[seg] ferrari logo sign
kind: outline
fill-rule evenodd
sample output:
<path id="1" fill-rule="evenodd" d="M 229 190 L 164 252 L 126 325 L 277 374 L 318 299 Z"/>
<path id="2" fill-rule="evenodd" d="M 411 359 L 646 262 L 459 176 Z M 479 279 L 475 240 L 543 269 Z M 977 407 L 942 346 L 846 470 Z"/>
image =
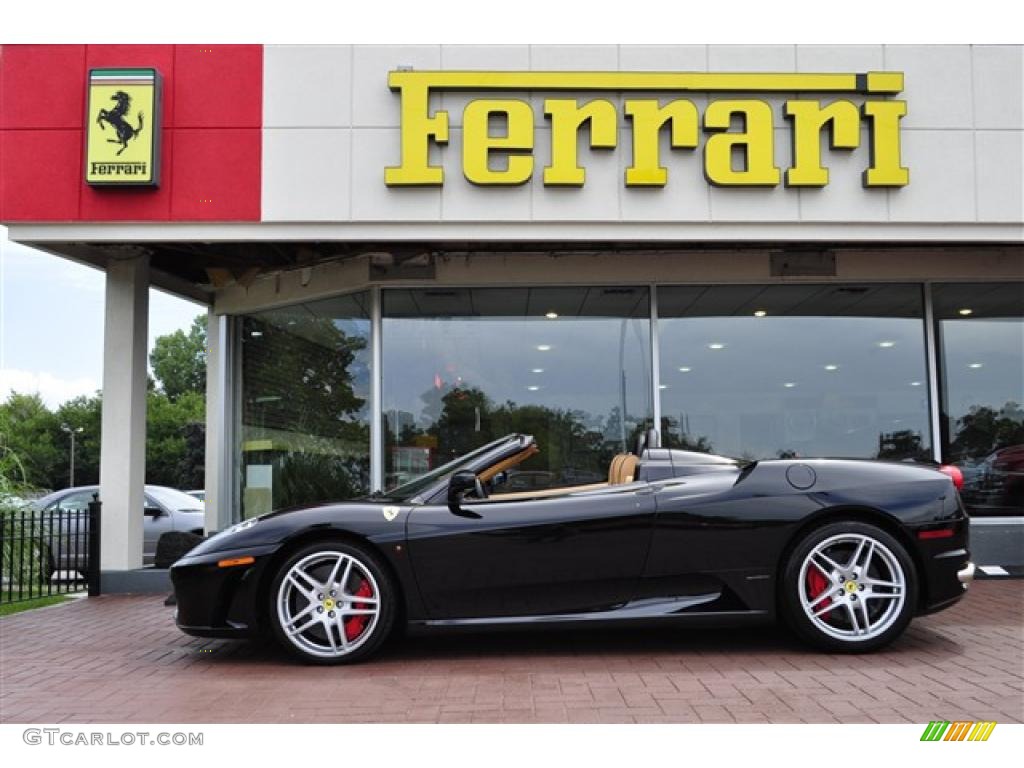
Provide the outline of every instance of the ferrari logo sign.
<path id="1" fill-rule="evenodd" d="M 87 108 L 85 181 L 95 185 L 157 185 L 159 178 L 159 76 L 155 69 L 92 69 L 89 76 Z"/>
<path id="2" fill-rule="evenodd" d="M 383 515 L 388 522 L 393 521 L 397 516 L 400 511 L 400 507 L 394 506 L 383 506 L 382 511 Z"/>

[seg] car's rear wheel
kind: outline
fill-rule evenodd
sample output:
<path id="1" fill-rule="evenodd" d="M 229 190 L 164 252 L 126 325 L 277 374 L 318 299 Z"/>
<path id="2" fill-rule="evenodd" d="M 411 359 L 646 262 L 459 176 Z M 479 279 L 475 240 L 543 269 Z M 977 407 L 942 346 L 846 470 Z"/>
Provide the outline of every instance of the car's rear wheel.
<path id="1" fill-rule="evenodd" d="M 287 649 L 308 662 L 322 664 L 349 663 L 364 659 L 377 649 L 389 633 L 395 615 L 395 588 L 385 568 L 370 550 L 346 542 L 330 541 L 313 543 L 296 551 L 281 565 L 271 585 L 269 611 L 270 625 L 277 640 Z"/>
<path id="2" fill-rule="evenodd" d="M 784 568 L 781 599 L 782 614 L 788 625 L 801 637 L 812 644 L 829 651 L 862 652 L 876 650 L 891 642 L 903 632 L 913 615 L 917 599 L 917 582 L 913 562 L 903 545 L 887 532 L 873 525 L 854 521 L 843 521 L 826 525 L 812 531 L 796 545 Z"/>

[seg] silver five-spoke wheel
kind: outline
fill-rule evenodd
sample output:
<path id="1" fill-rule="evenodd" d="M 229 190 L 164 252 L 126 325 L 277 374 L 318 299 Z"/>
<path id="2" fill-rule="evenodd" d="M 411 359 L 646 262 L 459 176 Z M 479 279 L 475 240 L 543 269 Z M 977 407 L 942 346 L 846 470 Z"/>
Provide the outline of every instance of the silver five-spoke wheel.
<path id="1" fill-rule="evenodd" d="M 320 659 L 338 659 L 348 656 L 364 645 L 373 635 L 381 616 L 382 592 L 369 566 L 352 553 L 328 548 L 305 555 L 287 569 L 277 588 L 275 603 L 278 625 L 283 637 L 302 653 Z"/>
<path id="2" fill-rule="evenodd" d="M 901 613 L 906 596 L 906 577 L 898 559 L 884 544 L 870 536 L 858 533 L 845 533 L 831 536 L 817 544 L 803 560 L 799 578 L 800 601 L 805 614 L 820 631 L 838 640 L 855 641 L 874 639 L 886 631 Z"/>
<path id="3" fill-rule="evenodd" d="M 779 586 L 780 616 L 804 640 L 826 650 L 844 652 L 866 652 L 880 649 L 895 639 L 906 629 L 918 606 L 917 579 L 914 561 L 907 548 L 896 536 L 879 526 L 862 520 L 838 520 L 807 531 L 794 544 L 783 565 Z"/>

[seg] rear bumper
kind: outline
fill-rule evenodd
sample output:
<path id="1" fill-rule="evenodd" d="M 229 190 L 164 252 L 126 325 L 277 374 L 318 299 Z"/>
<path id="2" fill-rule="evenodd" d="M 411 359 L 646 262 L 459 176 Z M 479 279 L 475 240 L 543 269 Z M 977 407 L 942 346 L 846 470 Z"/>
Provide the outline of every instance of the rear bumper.
<path id="1" fill-rule="evenodd" d="M 918 614 L 929 614 L 950 607 L 962 598 L 973 578 L 974 570 L 970 548 L 970 534 L 969 519 L 964 515 L 951 520 L 938 520 L 910 529 L 917 549 L 917 557 L 920 568 L 919 583 L 920 600 Z M 947 534 L 935 536 L 936 531 Z"/>

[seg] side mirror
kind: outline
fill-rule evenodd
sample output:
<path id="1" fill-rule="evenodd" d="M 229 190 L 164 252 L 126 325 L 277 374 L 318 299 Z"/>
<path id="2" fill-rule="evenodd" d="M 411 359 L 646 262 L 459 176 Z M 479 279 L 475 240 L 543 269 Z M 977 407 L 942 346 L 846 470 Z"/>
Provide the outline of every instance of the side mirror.
<path id="1" fill-rule="evenodd" d="M 462 496 L 467 491 L 475 489 L 477 482 L 477 478 L 474 472 L 463 470 L 454 474 L 450 480 L 448 490 L 448 501 L 449 505 L 458 506 Z"/>
<path id="2" fill-rule="evenodd" d="M 467 517 L 480 518 L 479 514 L 459 508 L 464 493 L 477 488 L 479 481 L 475 473 L 467 470 L 462 470 L 454 474 L 449 481 L 447 496 L 449 510 L 454 514 Z"/>
<path id="3" fill-rule="evenodd" d="M 159 517 L 163 515 L 163 512 L 161 508 L 153 506 L 146 506 L 144 509 L 144 515 L 147 517 Z"/>

